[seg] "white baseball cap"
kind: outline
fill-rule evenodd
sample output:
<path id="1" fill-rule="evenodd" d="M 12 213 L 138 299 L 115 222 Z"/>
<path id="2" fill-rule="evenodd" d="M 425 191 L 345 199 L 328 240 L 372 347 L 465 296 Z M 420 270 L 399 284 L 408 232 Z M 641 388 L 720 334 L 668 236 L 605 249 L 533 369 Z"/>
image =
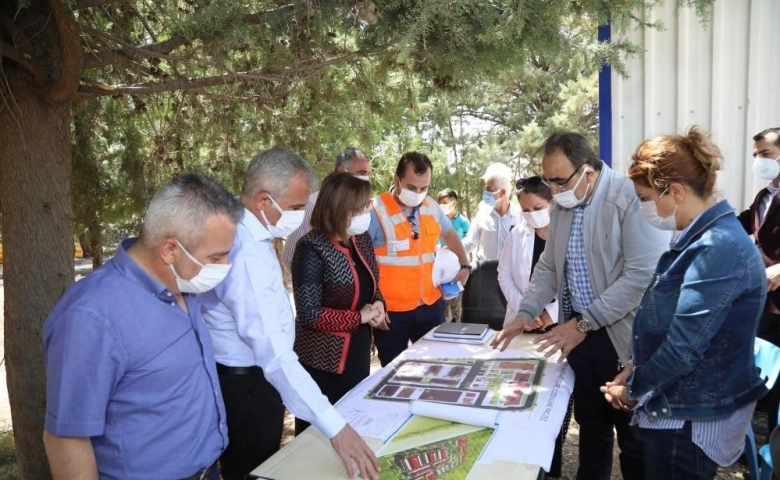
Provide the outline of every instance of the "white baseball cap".
<path id="1" fill-rule="evenodd" d="M 456 276 L 461 268 L 459 259 L 455 253 L 448 249 L 442 248 L 437 250 L 433 265 L 432 278 L 434 286 L 438 286 L 442 284 L 451 282 Z"/>

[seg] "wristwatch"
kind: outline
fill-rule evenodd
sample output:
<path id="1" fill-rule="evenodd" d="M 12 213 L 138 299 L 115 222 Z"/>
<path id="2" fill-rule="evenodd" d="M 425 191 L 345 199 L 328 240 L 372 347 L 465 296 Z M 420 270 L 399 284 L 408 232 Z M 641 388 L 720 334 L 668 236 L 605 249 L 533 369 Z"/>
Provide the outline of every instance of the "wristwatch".
<path id="1" fill-rule="evenodd" d="M 577 330 L 582 333 L 587 334 L 592 331 L 592 326 L 591 321 L 587 319 L 581 316 L 580 316 L 578 320 L 576 320 L 577 322 Z"/>
<path id="2" fill-rule="evenodd" d="M 473 267 L 469 264 L 462 264 L 460 265 L 461 269 L 465 269 L 469 271 L 470 273 L 473 269 Z"/>

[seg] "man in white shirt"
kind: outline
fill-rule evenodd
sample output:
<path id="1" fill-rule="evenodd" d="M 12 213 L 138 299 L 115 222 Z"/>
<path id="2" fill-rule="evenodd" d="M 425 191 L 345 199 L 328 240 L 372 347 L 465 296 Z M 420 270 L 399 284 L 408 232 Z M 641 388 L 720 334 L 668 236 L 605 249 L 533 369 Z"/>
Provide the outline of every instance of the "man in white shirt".
<path id="1" fill-rule="evenodd" d="M 469 230 L 463 242 L 467 252 L 472 253 L 473 260 L 491 260 L 498 259 L 511 230 L 516 227 L 524 224 L 520 208 L 516 205 L 511 203 L 513 184 L 513 171 L 507 166 L 500 163 L 494 163 L 489 166 L 482 178 L 486 184 L 479 210 L 473 220 Z"/>
<path id="2" fill-rule="evenodd" d="M 292 152 L 278 147 L 257 154 L 247 169 L 241 199 L 246 210 L 238 226 L 234 247 L 230 254 L 231 270 L 221 286 L 202 296 L 203 315 L 212 337 L 221 389 L 226 409 L 229 443 L 220 460 L 223 480 L 243 480 L 247 474 L 278 450 L 282 434 L 285 405 L 294 415 L 311 423 L 322 431 L 342 460 L 349 476 L 353 476 L 353 462 L 357 463 L 362 478 L 378 479 L 378 464 L 372 451 L 328 401 L 302 366 L 293 350 L 295 320 L 288 294 L 283 284 L 281 267 L 271 243 L 272 239 L 286 236 L 300 225 L 311 186 L 316 185 L 316 176 L 307 162 Z"/>
<path id="3" fill-rule="evenodd" d="M 366 181 L 370 181 L 371 161 L 365 153 L 355 148 L 349 147 L 338 154 L 336 158 L 335 167 L 335 172 L 346 172 Z M 288 268 L 290 267 L 297 243 L 303 236 L 311 230 L 310 220 L 319 191 L 317 191 L 311 194 L 305 208 L 305 212 L 302 225 L 287 237 L 282 254 L 282 261 Z"/>

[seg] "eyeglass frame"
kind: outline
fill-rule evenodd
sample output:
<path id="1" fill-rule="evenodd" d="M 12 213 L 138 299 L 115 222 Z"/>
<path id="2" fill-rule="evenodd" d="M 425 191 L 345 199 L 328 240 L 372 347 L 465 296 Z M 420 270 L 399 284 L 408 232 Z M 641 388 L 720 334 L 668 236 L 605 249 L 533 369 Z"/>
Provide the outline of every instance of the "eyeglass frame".
<path id="1" fill-rule="evenodd" d="M 574 176 L 574 175 L 578 173 L 582 167 L 586 165 L 586 162 L 576 167 L 571 175 L 567 179 L 562 182 L 551 182 L 546 179 L 542 176 L 542 182 L 551 189 L 556 188 L 560 190 L 565 189 L 568 184 Z"/>

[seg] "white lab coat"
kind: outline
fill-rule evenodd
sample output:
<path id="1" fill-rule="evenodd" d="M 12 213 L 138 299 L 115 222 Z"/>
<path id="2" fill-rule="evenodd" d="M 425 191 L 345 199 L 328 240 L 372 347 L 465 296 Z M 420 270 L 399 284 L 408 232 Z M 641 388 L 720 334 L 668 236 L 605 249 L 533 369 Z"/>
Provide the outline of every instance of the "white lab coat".
<path id="1" fill-rule="evenodd" d="M 535 230 L 526 224 L 512 229 L 504 245 L 499 257 L 498 268 L 498 281 L 501 289 L 507 301 L 507 310 L 504 322 L 504 327 L 516 318 L 519 306 L 523 299 L 530 280 Z M 554 323 L 558 323 L 558 302 L 556 298 L 545 307 Z"/>

